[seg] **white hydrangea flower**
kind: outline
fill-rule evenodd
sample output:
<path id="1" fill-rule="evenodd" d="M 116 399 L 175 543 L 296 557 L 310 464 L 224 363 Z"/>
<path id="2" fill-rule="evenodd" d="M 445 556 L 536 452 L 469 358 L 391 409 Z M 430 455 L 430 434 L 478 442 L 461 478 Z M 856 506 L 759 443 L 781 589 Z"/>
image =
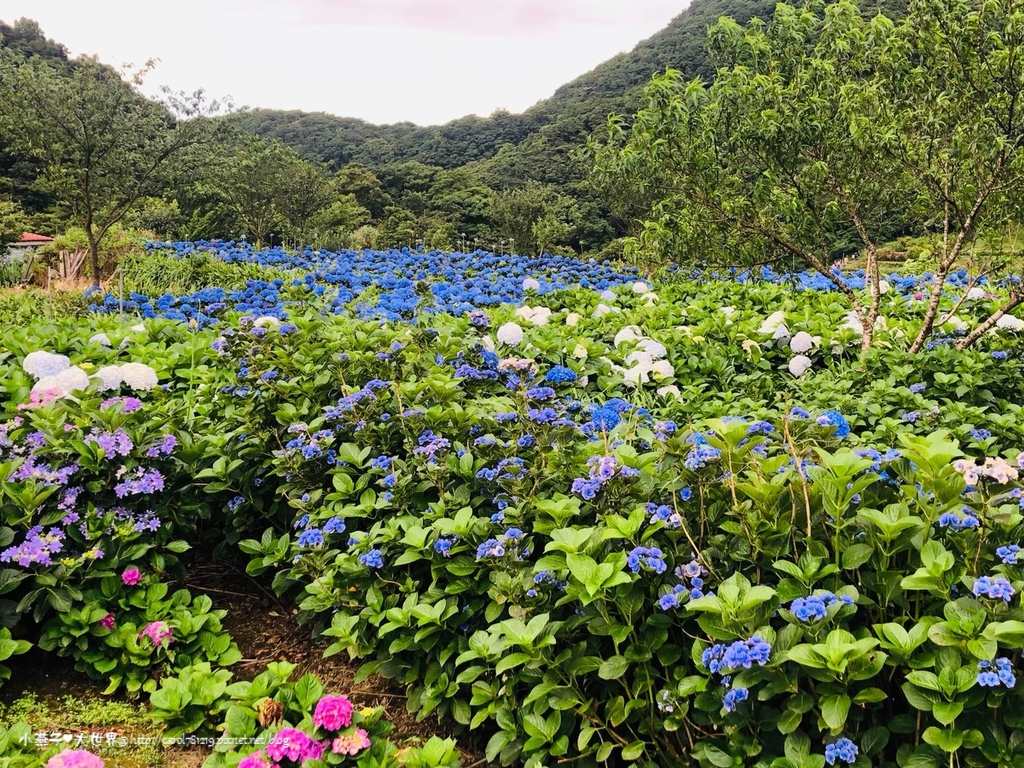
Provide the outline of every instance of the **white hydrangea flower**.
<path id="1" fill-rule="evenodd" d="M 722 307 L 720 311 L 727 317 L 731 317 L 735 314 L 736 310 L 733 306 L 727 306 L 726 307 Z"/>
<path id="2" fill-rule="evenodd" d="M 97 343 L 103 346 L 108 347 L 112 347 L 112 343 L 110 339 L 106 333 L 102 332 L 95 334 L 89 339 L 90 343 Z"/>
<path id="3" fill-rule="evenodd" d="M 123 375 L 120 366 L 113 365 L 111 366 L 104 366 L 97 370 L 93 377 L 100 381 L 100 385 L 99 389 L 102 391 L 116 389 L 120 387 L 123 381 Z"/>
<path id="4" fill-rule="evenodd" d="M 635 294 L 639 295 L 647 293 L 649 291 L 649 287 L 645 283 L 641 281 L 636 281 L 632 286 L 632 290 Z"/>
<path id="5" fill-rule="evenodd" d="M 509 346 L 516 346 L 522 342 L 524 337 L 524 332 L 521 326 L 514 322 L 507 322 L 498 329 L 496 336 L 498 341 Z"/>
<path id="6" fill-rule="evenodd" d="M 70 367 L 70 361 L 68 357 L 44 351 L 37 351 L 28 354 L 23 361 L 22 366 L 25 371 L 38 379 L 50 376 L 54 376 Z"/>
<path id="7" fill-rule="evenodd" d="M 257 318 L 253 323 L 253 327 L 278 327 L 282 322 L 277 318 L 273 316 L 265 315 Z"/>
<path id="8" fill-rule="evenodd" d="M 864 328 L 861 319 L 856 311 L 851 311 L 846 316 L 844 323 L 840 326 L 840 330 L 846 329 L 851 330 L 858 335 L 863 335 Z"/>
<path id="9" fill-rule="evenodd" d="M 579 323 L 582 318 L 580 314 L 575 312 L 571 312 L 566 316 L 565 320 L 565 324 L 570 327 L 574 327 Z"/>
<path id="10" fill-rule="evenodd" d="M 638 327 L 630 325 L 631 326 L 624 326 L 615 336 L 613 342 L 616 347 L 625 342 L 636 342 L 643 338 Z"/>
<path id="11" fill-rule="evenodd" d="M 889 282 L 883 279 L 879 280 L 879 294 L 883 295 L 887 293 L 891 290 L 891 286 Z"/>
<path id="12" fill-rule="evenodd" d="M 613 291 L 609 290 L 605 290 L 600 293 L 600 297 L 602 301 L 609 302 L 613 302 L 616 300 L 617 296 Z"/>
<path id="13" fill-rule="evenodd" d="M 668 385 L 657 388 L 656 392 L 659 396 L 666 397 L 674 397 L 678 399 L 681 398 L 681 393 L 678 387 L 674 385 Z"/>
<path id="14" fill-rule="evenodd" d="M 1003 314 L 996 323 L 996 327 L 1005 330 L 1010 330 L 1017 331 L 1024 330 L 1024 321 L 1011 315 Z"/>
<path id="15" fill-rule="evenodd" d="M 669 377 L 674 376 L 674 368 L 668 360 L 656 360 L 651 366 L 651 372 L 656 381 Z"/>
<path id="16" fill-rule="evenodd" d="M 586 359 L 588 355 L 587 349 L 581 344 L 578 343 L 574 349 L 572 354 L 574 358 L 581 359 Z"/>
<path id="17" fill-rule="evenodd" d="M 774 334 L 778 327 L 785 324 L 785 314 L 781 311 L 776 311 L 763 321 L 758 330 L 759 334 Z"/>
<path id="18" fill-rule="evenodd" d="M 653 364 L 653 358 L 650 353 L 642 350 L 638 350 L 631 353 L 626 357 L 625 362 L 627 366 L 639 365 L 650 369 Z"/>
<path id="19" fill-rule="evenodd" d="M 782 323 L 777 326 L 774 331 L 772 336 L 773 340 L 781 340 L 786 339 L 790 337 L 790 332 L 786 324 Z"/>
<path id="20" fill-rule="evenodd" d="M 614 310 L 603 303 L 599 303 L 595 309 L 593 315 L 594 318 L 599 318 L 611 313 Z"/>
<path id="21" fill-rule="evenodd" d="M 522 287 L 524 291 L 535 291 L 539 290 L 540 286 L 539 281 L 533 278 L 527 278 L 523 280 Z"/>
<path id="22" fill-rule="evenodd" d="M 32 392 L 39 393 L 49 391 L 59 392 L 61 396 L 67 396 L 73 392 L 87 389 L 89 385 L 89 376 L 84 370 L 77 366 L 71 366 L 56 374 L 43 377 L 32 387 Z"/>
<path id="23" fill-rule="evenodd" d="M 760 345 L 756 342 L 750 339 L 747 339 L 742 342 L 741 346 L 745 352 L 750 353 L 754 349 L 760 349 Z"/>
<path id="24" fill-rule="evenodd" d="M 789 362 L 788 367 L 791 374 L 798 378 L 802 377 L 812 366 L 812 362 L 811 359 L 804 355 L 795 355 Z"/>
<path id="25" fill-rule="evenodd" d="M 480 342 L 483 347 L 489 351 L 494 352 L 495 350 L 495 344 L 493 340 L 489 335 L 485 335 Z"/>
<path id="26" fill-rule="evenodd" d="M 131 330 L 135 332 L 145 332 L 147 329 L 144 323 L 140 323 L 131 327 Z"/>
<path id="27" fill-rule="evenodd" d="M 534 312 L 533 321 L 536 325 L 547 325 L 553 312 L 549 307 L 537 307 Z"/>
<path id="28" fill-rule="evenodd" d="M 791 350 L 796 353 L 803 353 L 808 351 L 816 346 L 814 339 L 810 334 L 804 331 L 800 331 L 792 338 L 789 345 Z"/>
<path id="29" fill-rule="evenodd" d="M 156 373 L 154 369 L 147 365 L 139 363 L 127 363 L 120 366 L 120 371 L 124 384 L 135 390 L 149 390 L 157 386 L 158 381 Z"/>
<path id="30" fill-rule="evenodd" d="M 649 292 L 640 297 L 644 299 L 647 306 L 652 306 L 658 302 L 659 296 L 653 292 Z"/>
<path id="31" fill-rule="evenodd" d="M 986 298 L 986 294 L 985 290 L 977 286 L 970 288 L 964 298 L 969 301 L 973 301 Z"/>
<path id="32" fill-rule="evenodd" d="M 667 348 L 662 344 L 652 339 L 642 339 L 637 342 L 637 346 L 647 352 L 655 360 L 663 358 L 667 355 Z"/>
<path id="33" fill-rule="evenodd" d="M 692 336 L 692 329 L 687 326 L 677 326 L 676 331 L 685 336 L 690 337 Z"/>
<path id="34" fill-rule="evenodd" d="M 624 382 L 627 386 L 636 387 L 649 381 L 649 369 L 642 366 L 637 366 L 626 370 L 623 376 Z"/>
<path id="35" fill-rule="evenodd" d="M 580 387 L 587 387 L 589 384 L 589 376 L 584 376 L 577 379 L 576 385 Z"/>
<path id="36" fill-rule="evenodd" d="M 953 327 L 953 329 L 960 329 L 965 330 L 969 327 L 967 322 L 955 315 L 954 315 L 949 317 L 949 318 L 944 325 L 948 325 Z"/>

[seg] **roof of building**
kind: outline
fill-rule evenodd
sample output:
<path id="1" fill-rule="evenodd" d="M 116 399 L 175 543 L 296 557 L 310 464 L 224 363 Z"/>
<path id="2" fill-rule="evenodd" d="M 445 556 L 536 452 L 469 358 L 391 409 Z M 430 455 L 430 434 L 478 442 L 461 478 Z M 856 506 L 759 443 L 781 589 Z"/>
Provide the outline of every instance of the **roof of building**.
<path id="1" fill-rule="evenodd" d="M 24 246 L 41 245 L 52 242 L 53 238 L 29 232 L 24 232 L 19 240 L 12 245 L 18 246 Z"/>

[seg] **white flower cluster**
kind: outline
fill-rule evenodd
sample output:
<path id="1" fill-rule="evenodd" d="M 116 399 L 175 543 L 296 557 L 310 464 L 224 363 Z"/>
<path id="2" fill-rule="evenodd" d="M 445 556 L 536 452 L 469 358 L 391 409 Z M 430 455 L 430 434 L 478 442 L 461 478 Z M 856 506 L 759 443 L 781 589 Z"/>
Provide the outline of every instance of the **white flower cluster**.
<path id="1" fill-rule="evenodd" d="M 533 278 L 527 278 L 523 280 L 522 286 L 523 291 L 537 291 L 540 289 L 540 285 L 539 281 Z"/>
<path id="2" fill-rule="evenodd" d="M 647 383 L 652 379 L 659 381 L 674 375 L 674 367 L 666 360 L 667 350 L 663 344 L 655 340 L 645 337 L 637 326 L 625 326 L 615 335 L 614 342 L 616 348 L 629 342 L 637 348 L 626 356 L 625 361 L 626 367 L 612 365 L 614 369 L 621 373 L 626 384 L 635 387 Z"/>
<path id="3" fill-rule="evenodd" d="M 514 322 L 508 322 L 503 325 L 497 330 L 496 337 L 499 342 L 513 347 L 518 346 L 523 340 L 524 336 L 524 332 L 521 326 Z"/>
<path id="4" fill-rule="evenodd" d="M 997 328 L 1005 330 L 1019 331 L 1024 330 L 1024 321 L 1012 315 L 1004 314 L 996 323 Z"/>
<path id="5" fill-rule="evenodd" d="M 123 384 L 139 391 L 151 389 L 157 385 L 157 374 L 150 366 L 139 363 L 128 363 L 118 366 L 102 366 L 91 378 L 85 370 L 78 366 L 72 366 L 66 356 L 43 351 L 30 352 L 24 359 L 21 367 L 38 380 L 32 388 L 33 393 L 56 392 L 62 397 L 88 388 L 92 377 L 99 381 L 98 390 L 117 389 Z"/>
<path id="6" fill-rule="evenodd" d="M 546 307 L 531 307 L 524 305 L 516 309 L 516 315 L 521 318 L 535 325 L 540 326 L 546 325 L 549 321 L 553 310 Z"/>

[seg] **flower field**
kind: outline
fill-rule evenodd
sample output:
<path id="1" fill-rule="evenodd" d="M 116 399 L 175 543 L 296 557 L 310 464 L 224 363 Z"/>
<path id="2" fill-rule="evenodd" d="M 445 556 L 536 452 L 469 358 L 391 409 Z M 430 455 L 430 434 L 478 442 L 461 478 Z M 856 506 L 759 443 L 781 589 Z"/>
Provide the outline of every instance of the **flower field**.
<path id="1" fill-rule="evenodd" d="M 920 354 L 906 354 L 926 310 L 929 275 L 890 275 L 884 282 L 872 349 L 861 354 L 862 322 L 833 282 L 809 273 L 639 274 L 605 262 L 433 252 L 290 252 L 225 243 L 151 244 L 147 276 L 176 274 L 200 254 L 238 284 L 178 285 L 165 294 L 127 281 L 126 290 L 61 300 L 29 292 L 0 297 L 0 665 L 1 677 L 31 648 L 68 658 L 106 694 L 141 699 L 167 736 L 228 737 L 204 758 L 206 768 L 459 765 L 456 739 L 390 740 L 386 714 L 278 661 L 249 679 L 236 673 L 241 654 L 209 597 L 183 585 L 193 546 L 215 543 L 219 554 L 245 554 L 248 573 L 297 608 L 299 621 L 336 655 L 405 689 L 409 708 L 501 765 L 773 767 L 1019 765 L 1024 756 L 1024 699 L 1016 683 L 1024 640 L 1024 482 L 1024 321 L 1005 314 L 971 347 L 958 344 L 999 305 L 1007 286 L 958 274 L 948 279 L 936 331 Z M 27 724 L 0 729 L 0 767 L 97 768 L 104 760 L 86 747 L 30 744 Z M 863 274 L 850 273 L 845 284 L 862 292 Z"/>

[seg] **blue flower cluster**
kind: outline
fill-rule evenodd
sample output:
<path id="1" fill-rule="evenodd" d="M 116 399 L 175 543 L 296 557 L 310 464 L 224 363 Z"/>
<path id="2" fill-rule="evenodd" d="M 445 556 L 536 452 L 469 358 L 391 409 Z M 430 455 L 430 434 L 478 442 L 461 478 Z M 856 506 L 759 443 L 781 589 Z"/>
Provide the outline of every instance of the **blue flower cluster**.
<path id="1" fill-rule="evenodd" d="M 702 654 L 702 665 L 714 674 L 724 674 L 728 671 L 742 668 L 749 669 L 755 664 L 762 666 L 767 665 L 770 659 L 771 645 L 758 636 L 754 636 L 745 640 L 738 640 L 727 646 L 723 644 L 716 644 L 704 650 Z"/>
<path id="2" fill-rule="evenodd" d="M 947 528 L 952 532 L 956 533 L 966 530 L 971 530 L 979 528 L 980 522 L 970 509 L 965 507 L 963 516 L 954 512 L 945 513 L 939 517 L 938 525 L 942 528 Z"/>
<path id="3" fill-rule="evenodd" d="M 638 476 L 639 472 L 634 468 L 619 464 L 618 460 L 615 456 L 606 455 L 602 456 L 594 456 L 588 459 L 589 477 L 585 478 L 575 478 L 571 488 L 572 492 L 578 494 L 585 500 L 592 500 L 602 488 L 614 478 L 633 478 Z"/>
<path id="4" fill-rule="evenodd" d="M 687 438 L 687 443 L 693 446 L 690 451 L 685 460 L 684 465 L 691 470 L 695 470 L 705 467 L 710 463 L 719 459 L 721 455 L 721 450 L 710 445 L 704 435 L 700 433 L 694 433 Z"/>
<path id="5" fill-rule="evenodd" d="M 836 762 L 844 762 L 848 764 L 852 764 L 856 762 L 859 751 L 857 745 L 848 738 L 844 737 L 833 743 L 826 745 L 825 754 L 825 760 L 830 765 L 835 765 Z"/>
<path id="6" fill-rule="evenodd" d="M 996 555 L 1001 558 L 1002 562 L 1009 565 L 1018 565 L 1018 557 L 1021 557 L 1021 546 L 1014 544 L 997 548 Z"/>
<path id="7" fill-rule="evenodd" d="M 851 428 L 849 423 L 843 415 L 837 411 L 833 410 L 826 410 L 819 415 L 815 421 L 820 426 L 830 426 L 835 427 L 835 436 L 841 439 L 850 434 Z"/>
<path id="8" fill-rule="evenodd" d="M 991 662 L 985 660 L 978 662 L 977 684 L 983 687 L 998 687 L 1002 685 L 1009 689 L 1015 688 L 1016 678 L 1012 671 L 1012 661 L 1007 658 L 997 658 L 994 667 Z"/>
<path id="9" fill-rule="evenodd" d="M 1005 577 L 997 576 L 995 577 L 983 576 L 977 579 L 973 587 L 973 594 L 977 597 L 983 597 L 994 600 L 1002 600 L 1009 603 L 1016 592 L 1010 582 Z"/>
<path id="10" fill-rule="evenodd" d="M 829 607 L 839 604 L 848 605 L 854 605 L 854 599 L 847 595 L 838 596 L 830 592 L 825 592 L 804 598 L 797 598 L 792 601 L 789 609 L 799 621 L 807 623 L 815 622 L 827 618 Z"/>
<path id="11" fill-rule="evenodd" d="M 655 572 L 653 573 L 664 573 L 667 569 L 667 565 L 665 561 L 663 552 L 657 548 L 635 547 L 631 551 L 627 557 L 627 565 L 634 574 L 638 573 L 642 569 Z"/>

